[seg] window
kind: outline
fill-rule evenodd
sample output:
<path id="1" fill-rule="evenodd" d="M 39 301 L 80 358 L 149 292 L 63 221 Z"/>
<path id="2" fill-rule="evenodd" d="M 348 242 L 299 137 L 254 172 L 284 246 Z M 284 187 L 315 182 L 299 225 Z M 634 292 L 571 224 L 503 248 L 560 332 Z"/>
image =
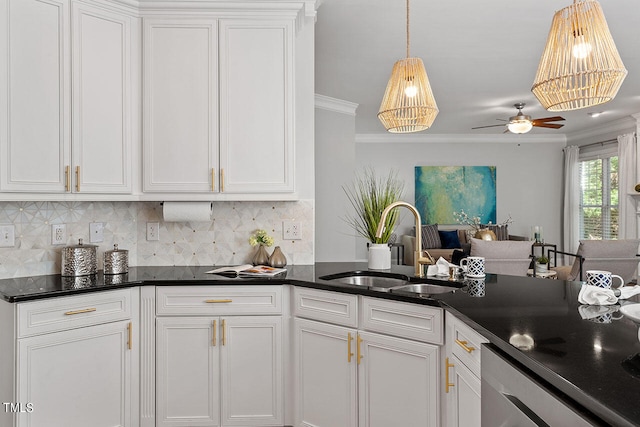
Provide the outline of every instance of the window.
<path id="1" fill-rule="evenodd" d="M 596 156 L 581 155 L 580 168 L 579 166 L 581 184 L 580 211 L 580 235 L 582 239 L 618 239 L 618 220 L 619 216 L 618 203 L 618 159 L 616 150 L 609 150 L 605 153 L 600 153 Z"/>

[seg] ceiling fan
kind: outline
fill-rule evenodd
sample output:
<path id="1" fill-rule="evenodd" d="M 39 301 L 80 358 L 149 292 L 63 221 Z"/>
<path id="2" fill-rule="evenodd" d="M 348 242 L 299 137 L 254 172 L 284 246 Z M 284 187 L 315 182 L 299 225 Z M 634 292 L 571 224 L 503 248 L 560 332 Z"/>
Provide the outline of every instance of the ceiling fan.
<path id="1" fill-rule="evenodd" d="M 510 132 L 518 134 L 523 134 L 529 132 L 534 127 L 540 127 L 558 129 L 565 125 L 561 124 L 551 123 L 550 122 L 566 120 L 560 116 L 546 117 L 548 118 L 531 119 L 531 116 L 525 115 L 521 112 L 526 103 L 517 103 L 513 105 L 518 110 L 518 114 L 509 118 L 508 122 L 504 124 L 493 125 L 474 127 L 471 129 L 477 129 L 502 126 L 506 126 L 505 132 Z M 501 121 L 505 119 L 497 119 Z"/>

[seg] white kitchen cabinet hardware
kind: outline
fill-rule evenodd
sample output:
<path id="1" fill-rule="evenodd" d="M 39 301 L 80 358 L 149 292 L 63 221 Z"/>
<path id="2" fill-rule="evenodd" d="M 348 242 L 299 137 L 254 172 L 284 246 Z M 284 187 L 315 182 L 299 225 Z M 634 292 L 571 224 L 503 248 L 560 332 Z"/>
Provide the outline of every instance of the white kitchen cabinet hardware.
<path id="1" fill-rule="evenodd" d="M 14 413 L 0 412 L 0 425 L 11 427 L 48 427 L 54 425 L 77 427 L 91 426 L 102 427 L 112 426 L 133 427 L 139 425 L 138 394 L 138 323 L 137 310 L 139 295 L 138 287 L 65 297 L 23 302 L 13 304 L 0 301 L 0 313 L 6 333 L 0 335 L 0 376 L 9 373 L 16 380 L 0 385 L 0 392 L 8 401 L 30 403 L 33 410 Z M 73 410 L 69 410 L 69 402 L 73 402 Z"/>
<path id="2" fill-rule="evenodd" d="M 296 399 L 295 414 L 296 426 L 335 426 L 406 425 L 437 426 L 440 420 L 439 369 L 440 350 L 438 345 L 402 338 L 401 324 L 414 318 L 424 306 L 417 306 L 418 312 L 407 311 L 406 303 L 387 301 L 391 304 L 379 306 L 375 298 L 361 297 L 358 305 L 362 308 L 360 320 L 354 328 L 328 324 L 326 310 L 300 310 L 299 307 L 310 307 L 310 302 L 301 300 L 314 293 L 302 288 L 300 293 L 294 293 L 294 323 L 295 395 Z M 365 330 L 364 325 L 371 326 L 366 306 L 383 307 L 386 314 L 381 318 L 388 320 L 395 318 L 390 327 L 384 320 L 381 327 L 382 333 Z M 332 294 L 337 302 L 349 295 L 320 290 L 314 301 L 320 301 L 319 296 L 330 303 Z M 329 313 L 341 305 L 316 303 L 315 307 L 328 308 Z M 442 317 L 443 313 L 436 310 L 434 315 Z M 440 339 L 442 334 L 434 334 L 435 339 Z M 399 332 L 400 337 L 392 336 L 394 332 Z M 436 324 L 442 325 L 442 320 L 436 320 Z M 433 314 L 427 309 L 427 316 Z M 423 340 L 425 334 L 418 334 Z M 408 332 L 413 326 L 407 326 Z"/>
<path id="3" fill-rule="evenodd" d="M 55 0 L 48 2 L 33 0 L 1 0 L 0 5 L 0 20 L 8 30 L 0 36 L 0 51 L 5 52 L 8 63 L 7 73 L 0 74 L 0 154 L 0 191 L 17 193 L 55 193 L 126 194 L 132 192 L 132 141 L 134 114 L 132 105 L 132 49 L 135 18 L 95 5 L 72 0 Z"/>

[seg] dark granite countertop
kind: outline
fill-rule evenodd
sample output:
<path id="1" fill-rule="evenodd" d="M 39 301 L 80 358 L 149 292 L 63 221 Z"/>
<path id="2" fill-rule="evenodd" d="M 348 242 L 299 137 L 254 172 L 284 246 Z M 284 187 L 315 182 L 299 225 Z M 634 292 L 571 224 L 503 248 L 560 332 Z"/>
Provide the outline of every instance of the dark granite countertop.
<path id="1" fill-rule="evenodd" d="M 62 278 L 58 275 L 39 276 L 0 280 L 0 297 L 9 302 L 19 302 L 64 295 L 143 285 L 223 285 L 244 283 L 259 284 L 287 284 L 375 296 L 391 299 L 444 307 L 466 322 L 493 343 L 557 389 L 579 403 L 609 424 L 619 426 L 640 426 L 640 364 L 631 363 L 640 357 L 640 338 L 637 324 L 615 311 L 607 324 L 584 319 L 577 298 L 581 283 L 522 277 L 487 275 L 483 292 L 475 293 L 481 297 L 472 297 L 468 285 L 452 293 L 437 294 L 428 299 L 415 297 L 409 294 L 384 292 L 360 286 L 324 281 L 318 278 L 328 274 L 366 269 L 366 263 L 318 263 L 312 266 L 288 266 L 286 274 L 264 279 L 233 278 L 205 273 L 215 267 L 132 267 L 126 276 L 104 276 L 100 273 L 89 279 Z M 412 276 L 414 267 L 394 266 L 391 271 Z M 639 297 L 634 297 L 620 304 L 638 303 Z M 442 280 L 427 278 L 428 282 L 443 284 Z"/>

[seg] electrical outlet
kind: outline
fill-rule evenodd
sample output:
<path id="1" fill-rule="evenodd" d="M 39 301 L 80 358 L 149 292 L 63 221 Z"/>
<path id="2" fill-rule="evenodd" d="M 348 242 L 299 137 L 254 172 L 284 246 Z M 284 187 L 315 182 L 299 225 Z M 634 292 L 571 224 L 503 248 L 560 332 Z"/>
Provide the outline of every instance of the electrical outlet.
<path id="1" fill-rule="evenodd" d="M 290 240 L 301 240 L 301 225 L 299 221 L 285 220 L 283 223 L 283 239 Z"/>
<path id="2" fill-rule="evenodd" d="M 90 223 L 90 242 L 92 243 L 96 243 L 103 242 L 104 240 L 104 223 L 100 222 L 92 222 L 94 223 Z"/>
<path id="3" fill-rule="evenodd" d="M 146 227 L 147 225 L 146 234 L 146 240 L 149 241 L 159 241 L 159 223 L 157 222 L 147 222 Z"/>
<path id="4" fill-rule="evenodd" d="M 9 225 L 0 225 L 0 247 L 15 247 L 15 226 L 11 224 Z"/>
<path id="5" fill-rule="evenodd" d="M 66 243 L 67 239 L 66 228 L 66 224 L 52 224 L 52 234 L 51 245 L 62 245 Z"/>

